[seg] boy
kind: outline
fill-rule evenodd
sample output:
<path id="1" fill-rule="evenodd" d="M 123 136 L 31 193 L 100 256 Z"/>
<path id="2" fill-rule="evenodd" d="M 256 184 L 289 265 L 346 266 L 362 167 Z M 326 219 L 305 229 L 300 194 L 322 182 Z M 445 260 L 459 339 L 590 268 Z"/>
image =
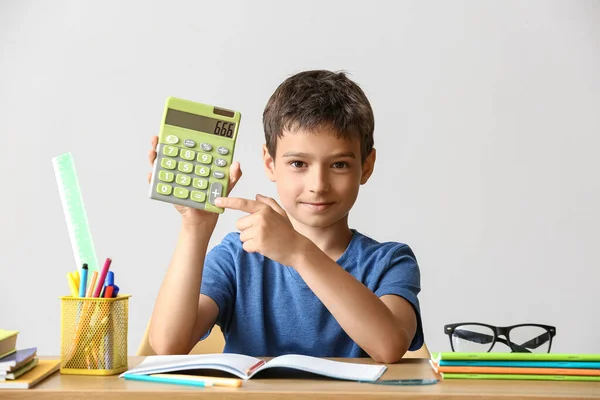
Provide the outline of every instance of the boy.
<path id="1" fill-rule="evenodd" d="M 391 363 L 400 360 L 406 351 L 420 349 L 423 339 L 417 295 L 420 290 L 420 274 L 414 255 L 408 246 L 400 243 L 379 243 L 348 227 L 348 214 L 356 199 L 360 185 L 365 184 L 373 171 L 376 155 L 373 145 L 374 118 L 370 103 L 361 89 L 343 73 L 324 71 L 306 71 L 286 79 L 271 96 L 263 115 L 266 143 L 263 147 L 264 168 L 269 179 L 277 185 L 281 206 L 273 199 L 256 194 L 255 200 L 227 197 L 216 200 L 218 206 L 249 213 L 237 221 L 238 233 L 230 233 L 207 254 L 206 250 L 219 215 L 176 205 L 183 218 L 178 243 L 160 290 L 152 315 L 149 336 L 150 344 L 158 354 L 187 354 L 197 342 L 208 334 L 215 323 L 221 327 L 226 340 L 224 351 L 259 356 L 274 356 L 291 353 L 327 357 L 372 357 L 376 362 Z M 239 163 L 233 163 L 230 171 L 232 188 L 241 176 Z M 151 165 L 157 155 L 152 149 L 149 155 Z M 158 139 L 154 137 L 151 144 L 154 150 Z"/>

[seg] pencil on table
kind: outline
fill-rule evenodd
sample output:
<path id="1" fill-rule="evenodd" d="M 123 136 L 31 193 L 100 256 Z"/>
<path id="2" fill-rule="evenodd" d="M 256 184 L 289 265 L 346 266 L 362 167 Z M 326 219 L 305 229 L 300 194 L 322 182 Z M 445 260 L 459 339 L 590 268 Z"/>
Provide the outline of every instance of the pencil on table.
<path id="1" fill-rule="evenodd" d="M 233 387 L 242 387 L 242 380 L 233 378 L 224 378 L 205 376 L 188 375 L 180 374 L 152 374 L 151 376 L 168 378 L 176 380 L 189 380 L 210 381 L 214 386 Z"/>
<path id="2" fill-rule="evenodd" d="M 258 362 L 250 367 L 245 371 L 247 375 L 250 375 L 260 367 L 266 363 L 266 361 L 264 360 L 259 360 Z"/>

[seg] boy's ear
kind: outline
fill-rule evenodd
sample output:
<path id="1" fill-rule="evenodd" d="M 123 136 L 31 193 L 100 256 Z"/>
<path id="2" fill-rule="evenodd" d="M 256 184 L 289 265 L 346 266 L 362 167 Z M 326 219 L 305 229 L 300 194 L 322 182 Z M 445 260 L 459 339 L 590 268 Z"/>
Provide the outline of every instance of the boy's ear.
<path id="1" fill-rule="evenodd" d="M 267 175 L 268 179 L 274 182 L 276 181 L 275 176 L 275 161 L 271 155 L 270 155 L 268 150 L 266 144 L 264 144 L 262 149 L 263 161 L 264 166 L 266 175 Z"/>
<path id="2" fill-rule="evenodd" d="M 376 150 L 377 149 L 373 148 L 370 153 L 365 160 L 362 167 L 361 184 L 362 185 L 366 183 L 372 174 L 374 169 L 374 166 L 376 158 Z"/>

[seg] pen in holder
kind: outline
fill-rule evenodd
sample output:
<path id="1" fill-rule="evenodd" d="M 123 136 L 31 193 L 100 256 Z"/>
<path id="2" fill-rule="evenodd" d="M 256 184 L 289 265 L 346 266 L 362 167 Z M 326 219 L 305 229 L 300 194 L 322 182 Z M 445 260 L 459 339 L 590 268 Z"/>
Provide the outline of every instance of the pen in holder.
<path id="1" fill-rule="evenodd" d="M 130 295 L 119 295 L 115 298 L 77 297 L 67 296 L 61 296 L 61 345 L 60 370 L 62 374 L 107 375 L 117 374 L 127 370 L 128 299 Z"/>

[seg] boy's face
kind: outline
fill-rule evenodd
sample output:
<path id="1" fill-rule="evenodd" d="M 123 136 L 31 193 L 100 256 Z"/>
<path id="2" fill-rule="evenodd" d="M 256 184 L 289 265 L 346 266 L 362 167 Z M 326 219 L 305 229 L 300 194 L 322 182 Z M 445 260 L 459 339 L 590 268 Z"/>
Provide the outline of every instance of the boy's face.
<path id="1" fill-rule="evenodd" d="M 360 185 L 366 183 L 372 172 L 375 160 L 375 150 L 368 156 L 364 163 L 361 162 L 360 143 L 358 139 L 347 140 L 337 137 L 331 129 L 325 127 L 311 132 L 299 129 L 293 132 L 285 131 L 282 137 L 278 139 L 275 160 L 263 146 L 263 156 L 266 173 L 270 180 L 277 183 L 279 198 L 288 215 L 299 223 L 309 227 L 328 227 L 338 222 L 346 217 L 356 200 Z"/>

